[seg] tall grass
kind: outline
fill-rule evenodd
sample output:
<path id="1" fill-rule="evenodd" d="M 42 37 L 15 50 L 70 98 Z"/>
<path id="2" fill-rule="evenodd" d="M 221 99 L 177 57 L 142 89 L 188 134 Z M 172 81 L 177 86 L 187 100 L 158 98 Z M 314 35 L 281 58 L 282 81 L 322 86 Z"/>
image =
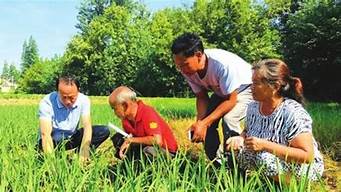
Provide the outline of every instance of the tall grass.
<path id="1" fill-rule="evenodd" d="M 337 103 L 309 103 L 307 107 L 307 109 L 311 116 L 313 120 L 313 132 L 316 139 L 321 145 L 321 147 L 325 150 L 327 150 L 333 143 L 337 142 L 341 142 L 341 105 Z"/>
<path id="2" fill-rule="evenodd" d="M 120 161 L 114 158 L 114 153 L 111 142 L 107 140 L 98 150 L 91 155 L 91 160 L 85 167 L 79 163 L 78 156 L 71 151 L 63 151 L 52 156 L 39 157 L 35 150 L 37 139 L 38 124 L 37 115 L 37 105 L 41 96 L 36 98 L 30 98 L 34 101 L 27 104 L 19 103 L 20 99 L 12 104 L 0 105 L 0 191 L 266 191 L 276 191 L 280 188 L 284 191 L 306 191 L 311 189 L 311 183 L 293 179 L 289 185 L 276 185 L 258 173 L 251 174 L 247 180 L 240 177 L 238 171 L 228 170 L 224 167 L 217 169 L 210 164 L 202 151 L 193 152 L 184 146 L 186 136 L 185 129 L 177 124 L 178 119 L 193 119 L 195 114 L 195 103 L 193 99 L 158 98 L 144 98 L 145 102 L 154 106 L 167 120 L 171 122 L 181 146 L 181 152 L 173 159 L 162 157 L 151 160 L 144 160 L 140 162 L 134 162 Z M 309 108 L 315 121 L 314 128 L 316 137 L 322 144 L 327 146 L 340 136 L 340 121 L 336 116 L 340 109 L 323 104 L 310 104 Z M 114 117 L 110 108 L 106 103 L 106 98 L 92 98 L 93 103 L 92 110 L 92 118 L 93 124 L 106 124 L 110 121 L 120 126 L 119 121 Z M 323 184 L 317 188 L 324 190 Z M 326 118 L 334 123 L 326 122 Z M 30 99 L 27 95 L 26 99 Z"/>

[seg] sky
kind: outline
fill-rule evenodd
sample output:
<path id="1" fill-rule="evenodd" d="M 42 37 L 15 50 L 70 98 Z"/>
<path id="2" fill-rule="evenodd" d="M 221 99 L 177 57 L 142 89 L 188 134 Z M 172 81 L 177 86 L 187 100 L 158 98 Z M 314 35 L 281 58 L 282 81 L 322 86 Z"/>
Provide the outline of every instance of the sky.
<path id="1" fill-rule="evenodd" d="M 62 56 L 67 44 L 78 31 L 75 27 L 77 23 L 77 15 L 81 0 L 0 0 L 0 70 L 1 72 L 5 61 L 10 64 L 14 63 L 19 68 L 20 64 L 22 49 L 24 41 L 27 41 L 31 35 L 37 43 L 38 47 L 39 55 L 44 58 L 50 58 L 57 54 Z M 149 10 L 154 11 L 168 7 L 172 7 L 191 6 L 194 0 L 139 0 L 146 5 Z"/>

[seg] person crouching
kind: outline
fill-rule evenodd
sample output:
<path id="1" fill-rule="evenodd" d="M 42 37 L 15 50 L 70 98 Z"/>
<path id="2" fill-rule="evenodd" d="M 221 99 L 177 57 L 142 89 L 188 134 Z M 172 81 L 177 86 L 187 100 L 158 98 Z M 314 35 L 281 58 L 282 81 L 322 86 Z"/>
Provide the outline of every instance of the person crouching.
<path id="1" fill-rule="evenodd" d="M 141 100 L 137 100 L 135 92 L 126 86 L 120 86 L 113 91 L 109 97 L 109 103 L 116 116 L 121 119 L 124 131 L 133 136 L 125 139 L 121 134 L 117 133 L 111 137 L 111 139 L 116 149 L 115 157 L 123 159 L 127 156 L 135 158 L 139 158 L 142 150 L 143 154 L 149 156 L 156 157 L 159 151 L 172 157 L 175 155 L 178 149 L 177 143 L 170 127 L 152 107 L 144 104 Z"/>

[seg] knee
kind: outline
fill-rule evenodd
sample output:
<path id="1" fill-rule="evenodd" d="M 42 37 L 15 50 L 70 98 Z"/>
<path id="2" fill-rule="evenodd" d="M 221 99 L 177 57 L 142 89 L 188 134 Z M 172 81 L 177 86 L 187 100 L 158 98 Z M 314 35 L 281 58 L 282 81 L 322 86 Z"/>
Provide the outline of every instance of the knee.
<path id="1" fill-rule="evenodd" d="M 122 145 L 124 143 L 124 139 L 122 135 L 118 133 L 115 134 L 110 138 L 115 148 L 115 149 L 119 149 Z"/>
<path id="2" fill-rule="evenodd" d="M 266 152 L 261 152 L 256 155 L 256 163 L 258 168 L 264 171 L 262 171 L 266 176 L 270 176 L 270 177 L 278 175 L 280 169 L 281 164 L 279 159 L 274 155 L 270 153 Z"/>
<path id="3" fill-rule="evenodd" d="M 230 114 L 226 114 L 223 118 L 223 123 L 224 135 L 227 135 L 228 137 L 235 136 L 239 135 L 242 131 L 243 130 L 241 124 L 241 120 L 240 118 L 232 117 L 234 116 Z"/>
<path id="4" fill-rule="evenodd" d="M 228 113 L 223 116 L 223 121 L 226 125 L 227 126 L 230 128 L 238 127 L 240 123 L 240 118 L 239 118 L 233 114 L 232 113 Z"/>
<path id="5" fill-rule="evenodd" d="M 98 137 L 105 137 L 105 138 L 109 137 L 110 132 L 107 126 L 101 125 L 96 125 L 92 127 L 93 129 L 93 135 L 97 136 Z"/>
<path id="6" fill-rule="evenodd" d="M 231 128 L 231 124 L 227 124 L 229 123 L 224 121 L 223 124 L 223 131 L 224 141 L 225 141 L 229 138 L 235 136 L 239 136 L 241 132 L 241 129 L 240 128 L 234 129 Z"/>
<path id="7" fill-rule="evenodd" d="M 158 150 L 156 149 L 152 146 L 147 146 L 143 148 L 143 150 L 144 154 L 148 156 L 155 157 L 157 156 Z"/>

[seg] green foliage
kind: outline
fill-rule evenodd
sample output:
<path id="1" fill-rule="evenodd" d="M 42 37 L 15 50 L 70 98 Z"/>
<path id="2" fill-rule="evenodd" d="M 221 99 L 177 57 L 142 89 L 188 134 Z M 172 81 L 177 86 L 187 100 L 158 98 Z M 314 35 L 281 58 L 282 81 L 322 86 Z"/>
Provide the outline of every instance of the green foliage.
<path id="1" fill-rule="evenodd" d="M 20 72 L 13 63 L 9 65 L 5 60 L 4 65 L 2 71 L 1 78 L 15 82 L 17 82 L 20 76 Z"/>
<path id="2" fill-rule="evenodd" d="M 10 77 L 9 72 L 9 66 L 7 62 L 5 61 L 3 65 L 3 67 L 1 77 L 2 78 L 8 79 Z"/>
<path id="3" fill-rule="evenodd" d="M 214 44 L 219 47 L 226 48 L 225 44 L 229 44 L 226 37 L 233 41 L 236 36 L 249 35 L 249 40 L 245 40 L 243 44 L 233 43 L 232 49 L 242 50 L 248 46 L 243 55 L 251 55 L 248 60 L 253 60 L 260 55 L 277 55 L 273 50 L 274 46 L 270 40 L 274 41 L 277 39 L 273 35 L 274 31 L 267 31 L 263 32 L 262 27 L 269 24 L 265 23 L 253 34 L 249 32 L 256 30 L 249 28 L 249 30 L 241 31 L 239 35 L 231 36 L 236 31 L 232 31 L 226 35 L 225 31 L 219 32 L 223 27 L 222 22 L 228 23 L 229 18 L 217 18 L 214 14 L 218 12 L 222 17 L 230 9 L 224 5 L 222 8 L 219 1 L 214 1 L 210 3 L 198 1 L 197 5 L 192 11 L 184 9 L 167 9 L 157 12 L 148 23 L 147 17 L 137 20 L 132 24 L 131 20 L 134 16 L 133 12 L 129 12 L 125 7 L 119 6 L 112 6 L 101 16 L 92 20 L 87 33 L 81 36 L 76 37 L 70 44 L 67 52 L 69 60 L 70 66 L 76 66 L 76 68 L 69 67 L 69 70 L 76 71 L 77 66 L 82 66 L 79 74 L 87 74 L 82 76 L 83 80 L 83 84 L 90 94 L 105 94 L 116 85 L 124 84 L 132 85 L 145 96 L 178 95 L 182 95 L 189 91 L 183 78 L 176 70 L 170 54 L 169 48 L 174 38 L 179 35 L 187 31 L 191 31 L 201 34 L 205 38 L 209 39 L 209 44 Z M 252 19 L 248 18 L 243 20 L 244 24 L 240 29 L 246 29 L 245 25 Z M 110 14 L 111 7 L 116 7 L 115 11 Z M 251 50 L 255 50 L 252 54 L 245 54 Z M 203 29 L 202 26 L 207 26 L 206 24 L 213 25 Z M 211 31 L 221 33 L 210 35 Z M 256 40 L 254 44 L 250 44 L 251 39 Z M 124 19 L 119 20 L 122 13 Z M 120 9 L 124 9 L 127 12 L 123 13 Z M 202 6 L 207 9 L 201 11 Z M 132 49 L 132 47 L 139 47 L 139 49 Z M 263 37 L 257 39 L 257 35 Z M 251 10 L 246 9 L 246 13 Z M 254 22 L 259 24 L 259 20 Z M 264 34 L 256 34 L 256 32 L 262 33 Z M 135 41 L 133 37 L 138 37 Z M 238 13 L 237 7 L 235 12 Z M 208 20 L 205 18 L 213 18 Z"/>
<path id="4" fill-rule="evenodd" d="M 16 67 L 14 64 L 11 64 L 9 67 L 8 77 L 11 79 L 13 78 L 13 81 L 16 82 L 19 80 L 21 73 Z"/>
<path id="5" fill-rule="evenodd" d="M 62 70 L 74 73 L 80 77 L 83 91 L 91 95 L 107 95 L 113 88 L 122 84 L 128 85 L 133 87 L 144 96 L 181 96 L 190 94 L 190 89 L 182 76 L 176 69 L 173 63 L 170 48 L 172 41 L 179 35 L 185 32 L 195 32 L 202 36 L 206 47 L 216 47 L 226 49 L 236 53 L 250 62 L 263 57 L 278 57 L 277 49 L 279 40 L 278 32 L 272 28 L 270 20 L 265 17 L 267 13 L 259 6 L 249 1 L 237 0 L 233 1 L 215 0 L 210 1 L 204 0 L 197 0 L 192 8 L 164 9 L 155 13 L 151 16 L 142 5 L 130 0 L 87 0 L 82 3 L 78 17 L 79 22 L 78 27 L 81 33 L 75 36 L 68 45 L 65 55 L 66 63 Z"/>
<path id="6" fill-rule="evenodd" d="M 54 90 L 55 90 L 55 80 L 60 72 L 61 71 L 62 63 L 62 58 L 54 57 L 56 58 L 50 59 L 40 60 L 35 63 L 29 68 L 26 70 L 19 82 L 18 92 L 32 93 L 36 93 L 40 94 L 44 93 L 48 93 Z"/>
<path id="7" fill-rule="evenodd" d="M 151 162 L 147 161 L 131 162 L 117 160 L 114 156 L 114 150 L 109 139 L 91 156 L 91 160 L 87 166 L 81 167 L 77 159 L 77 153 L 63 151 L 54 157 L 48 156 L 39 159 L 35 150 L 38 130 L 38 120 L 36 116 L 38 100 L 44 96 L 35 96 L 25 95 L 25 99 L 31 98 L 35 103 L 29 105 L 16 102 L 0 107 L 0 153 L 0 191 L 280 191 L 325 191 L 326 187 L 323 182 L 317 182 L 315 189 L 311 187 L 312 184 L 302 179 L 292 179 L 289 185 L 282 184 L 278 186 L 260 175 L 261 171 L 250 174 L 246 179 L 239 177 L 238 172 L 234 172 L 223 167 L 216 169 L 208 162 L 202 150 L 185 148 L 181 144 L 181 150 L 174 159 L 157 158 Z M 173 114 L 186 114 L 177 118 L 188 117 L 187 113 L 194 115 L 194 111 L 185 106 L 189 103 L 191 108 L 195 107 L 195 99 L 163 98 L 144 98 L 161 112 L 163 116 L 170 119 L 174 118 Z M 92 105 L 92 119 L 95 124 L 105 124 L 109 121 L 119 123 L 118 119 L 113 119 L 113 114 L 108 104 L 102 103 Z M 310 105 L 320 114 L 329 114 L 329 110 L 326 104 Z M 330 130 L 320 126 L 318 133 L 322 132 L 333 134 Z M 92 103 L 97 99 L 107 102 L 106 97 L 91 97 Z M 325 118 L 317 118 L 316 121 L 325 121 Z M 319 141 L 323 143 L 325 141 L 322 137 Z M 332 130 L 337 132 L 341 126 L 336 126 L 338 130 Z M 16 118 L 19 113 L 21 118 Z M 326 125 L 327 121 L 320 125 Z M 179 143 L 185 142 L 179 139 Z"/>
<path id="8" fill-rule="evenodd" d="M 176 69 L 173 63 L 170 50 L 171 44 L 175 37 L 187 31 L 195 31 L 200 29 L 198 25 L 194 24 L 191 20 L 189 12 L 184 9 L 165 9 L 154 14 L 149 25 L 151 37 L 151 42 L 149 48 L 151 53 L 148 59 L 148 63 L 137 71 L 137 79 L 135 85 L 140 92 L 145 96 L 169 96 L 182 95 L 187 92 L 188 87 L 183 78 Z"/>
<path id="9" fill-rule="evenodd" d="M 193 21 L 201 24 L 203 30 L 201 34 L 208 42 L 216 47 L 228 50 L 237 54 L 249 62 L 257 61 L 261 58 L 274 57 L 278 57 L 280 56 L 278 51 L 280 36 L 277 30 L 271 25 L 271 21 L 267 16 L 268 13 L 258 4 L 254 4 L 249 0 L 236 0 L 232 1 L 222 0 L 214 0 L 210 1 L 204 0 L 197 0 L 193 8 Z"/>
<path id="10" fill-rule="evenodd" d="M 67 64 L 64 70 L 72 72 L 81 77 L 82 86 L 90 95 L 97 94 L 105 95 L 114 87 L 121 84 L 132 85 L 136 77 L 136 72 L 145 62 L 149 54 L 149 50 L 144 48 L 149 47 L 150 40 L 150 36 L 145 23 L 145 19 L 143 15 L 132 15 L 126 7 L 113 5 L 106 9 L 104 14 L 93 19 L 89 26 L 87 33 L 83 35 L 76 36 L 68 46 L 66 53 Z"/>
<path id="11" fill-rule="evenodd" d="M 78 14 L 77 18 L 79 22 L 76 26 L 80 31 L 83 34 L 87 32 L 90 22 L 95 18 L 104 14 L 105 10 L 106 9 L 112 5 L 115 5 L 125 7 L 129 9 L 129 10 L 133 10 L 137 7 L 134 1 L 135 0 L 83 0 L 81 3 Z"/>
<path id="12" fill-rule="evenodd" d="M 239 1 L 227 2 L 219 0 L 210 1 L 198 0 L 192 9 L 166 9 L 156 12 L 151 18 L 144 8 L 145 7 L 130 3 L 133 1 L 122 1 L 113 3 L 108 1 L 87 2 L 80 13 L 79 18 L 86 16 L 86 30 L 74 37 L 69 44 L 66 52 L 67 64 L 64 69 L 76 73 L 81 79 L 82 85 L 86 93 L 93 95 L 104 95 L 117 86 L 123 84 L 132 86 L 145 96 L 164 96 L 187 95 L 190 91 L 186 83 L 180 73 L 176 71 L 170 52 L 171 43 L 177 36 L 185 32 L 194 32 L 200 34 L 208 47 L 216 47 L 228 49 L 240 55 L 250 61 L 256 60 L 261 57 L 267 57 L 278 56 L 277 50 L 279 39 L 278 33 L 271 27 L 269 19 L 262 19 L 265 13 L 259 7 L 253 6 L 250 1 Z M 103 5 L 107 5 L 107 8 L 103 10 Z M 80 24 L 85 24 L 80 19 Z M 93 10 L 102 10 L 95 12 Z"/>
<path id="13" fill-rule="evenodd" d="M 25 41 L 23 45 L 23 49 L 21 57 L 21 64 L 23 73 L 35 63 L 39 60 L 38 48 L 36 42 L 31 35 L 27 43 L 25 39 Z"/>
<path id="14" fill-rule="evenodd" d="M 185 32 L 195 32 L 201 36 L 207 48 L 221 48 L 235 53 L 251 63 L 264 58 L 281 58 L 289 64 L 295 75 L 302 77 L 305 88 L 305 94 L 310 99 L 326 99 L 341 100 L 341 90 L 340 79 L 337 73 L 341 69 L 340 48 L 341 11 L 340 4 L 333 0 L 266 0 L 262 1 L 254 0 L 196 0 L 191 8 L 169 8 L 158 11 L 151 15 L 141 3 L 133 0 L 84 0 L 81 5 L 78 16 L 80 33 L 73 37 L 69 43 L 65 52 L 65 65 L 58 68 L 73 73 L 80 77 L 83 92 L 93 95 L 107 95 L 113 88 L 122 84 L 132 86 L 144 96 L 186 96 L 191 94 L 189 87 L 180 73 L 176 71 L 170 51 L 171 42 L 179 35 Z M 22 59 L 23 73 L 38 60 L 36 44 L 31 36 L 28 42 L 24 42 Z M 23 86 L 35 85 L 35 83 L 24 83 Z M 28 86 L 22 90 L 36 90 Z M 46 75 L 38 74 L 42 76 L 48 76 L 49 70 Z"/>
<path id="15" fill-rule="evenodd" d="M 341 79 L 339 73 L 341 70 L 341 12 L 341 5 L 332 0 L 308 0 L 303 3 L 298 11 L 289 15 L 288 20 L 283 31 L 283 37 L 284 55 L 288 63 L 291 67 L 295 75 L 301 77 L 305 86 L 305 94 L 311 99 L 326 99 L 341 100 L 341 87 L 340 83 Z"/>
<path id="16" fill-rule="evenodd" d="M 264 0 L 264 7 L 267 11 L 269 17 L 277 17 L 277 16 L 282 14 L 290 10 L 290 8 L 294 3 L 294 2 L 298 0 L 290 0 L 292 1 L 284 0 Z"/>
<path id="17" fill-rule="evenodd" d="M 307 109 L 311 116 L 313 120 L 313 132 L 316 139 L 322 145 L 320 145 L 323 149 L 328 150 L 334 144 L 338 141 L 341 141 L 341 119 L 339 114 L 341 114 L 341 107 L 339 103 L 331 103 L 327 104 L 323 103 L 309 103 Z"/>

